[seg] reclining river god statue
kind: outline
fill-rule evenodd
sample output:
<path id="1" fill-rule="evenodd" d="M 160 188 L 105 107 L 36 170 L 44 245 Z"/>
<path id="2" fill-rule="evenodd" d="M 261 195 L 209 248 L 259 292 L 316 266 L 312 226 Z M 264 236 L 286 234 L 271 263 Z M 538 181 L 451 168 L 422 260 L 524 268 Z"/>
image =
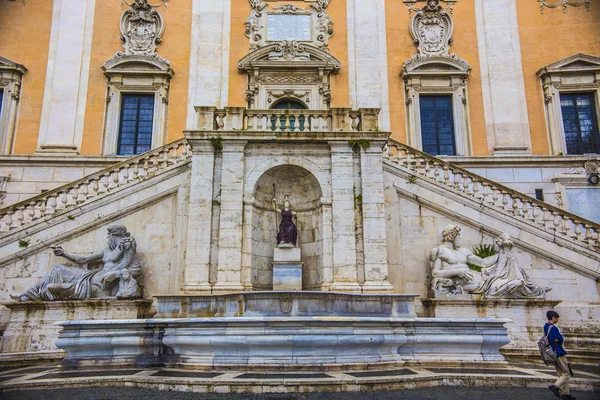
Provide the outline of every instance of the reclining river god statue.
<path id="1" fill-rule="evenodd" d="M 103 267 L 95 269 L 88 269 L 83 267 L 59 264 L 53 266 L 46 276 L 35 285 L 14 298 L 20 301 L 44 301 L 77 300 L 108 297 L 129 298 L 141 297 L 141 291 L 138 284 L 141 274 L 141 267 L 139 259 L 136 254 L 136 241 L 122 224 L 108 227 L 108 247 L 91 255 L 78 255 L 65 252 L 60 246 L 53 248 L 54 254 L 77 264 L 102 263 Z"/>
<path id="2" fill-rule="evenodd" d="M 500 252 L 485 258 L 479 257 L 467 248 L 461 247 L 461 227 L 454 225 L 447 225 L 442 233 L 443 244 L 433 249 L 430 254 L 430 260 L 433 278 L 432 287 L 435 297 L 455 297 L 463 295 L 487 298 L 531 298 L 544 299 L 546 294 L 551 288 L 537 285 L 531 282 L 526 273 L 518 264 L 516 260 L 508 255 L 514 244 L 508 234 L 504 233 L 496 240 L 496 244 L 499 248 Z M 478 267 L 481 271 L 471 269 L 468 264 Z"/>

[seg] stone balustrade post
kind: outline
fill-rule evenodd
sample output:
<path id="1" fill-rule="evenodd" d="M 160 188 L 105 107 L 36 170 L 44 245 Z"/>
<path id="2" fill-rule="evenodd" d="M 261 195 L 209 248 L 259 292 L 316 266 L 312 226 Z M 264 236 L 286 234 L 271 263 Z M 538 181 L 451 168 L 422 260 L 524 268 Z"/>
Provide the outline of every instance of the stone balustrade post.
<path id="1" fill-rule="evenodd" d="M 216 129 L 215 123 L 215 119 L 216 107 L 212 106 L 197 106 L 193 108 L 196 110 L 197 122 L 195 127 L 199 130 L 206 130 L 211 131 Z"/>
<path id="2" fill-rule="evenodd" d="M 351 131 L 351 123 L 350 114 L 351 108 L 339 107 L 332 107 L 330 108 L 332 115 L 332 131 L 343 131 L 347 132 Z"/>
<path id="3" fill-rule="evenodd" d="M 244 127 L 244 115 L 245 107 L 225 107 L 224 109 L 226 114 L 225 121 L 225 130 L 242 130 Z"/>
<path id="4" fill-rule="evenodd" d="M 379 108 L 359 108 L 361 123 L 361 129 L 359 130 L 366 131 L 375 131 L 379 130 L 379 121 L 378 121 L 380 110 Z"/>

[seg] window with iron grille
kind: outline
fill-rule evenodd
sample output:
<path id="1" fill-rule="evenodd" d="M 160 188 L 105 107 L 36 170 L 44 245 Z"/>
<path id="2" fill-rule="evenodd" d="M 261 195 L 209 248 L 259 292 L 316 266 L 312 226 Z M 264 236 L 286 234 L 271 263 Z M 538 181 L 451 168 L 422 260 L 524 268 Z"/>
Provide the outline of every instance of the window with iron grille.
<path id="1" fill-rule="evenodd" d="M 445 95 L 441 96 L 435 95 L 420 95 L 420 111 L 422 142 L 423 151 L 432 155 L 456 155 L 456 147 L 452 103 L 452 95 Z"/>
<path id="2" fill-rule="evenodd" d="M 142 153 L 151 149 L 152 141 L 153 120 L 154 106 L 154 95 L 128 94 L 123 94 L 122 98 L 118 148 L 117 155 L 133 155 Z"/>
<path id="3" fill-rule="evenodd" d="M 560 101 L 566 146 L 568 154 L 600 153 L 600 146 L 596 110 L 593 93 L 560 93 Z"/>

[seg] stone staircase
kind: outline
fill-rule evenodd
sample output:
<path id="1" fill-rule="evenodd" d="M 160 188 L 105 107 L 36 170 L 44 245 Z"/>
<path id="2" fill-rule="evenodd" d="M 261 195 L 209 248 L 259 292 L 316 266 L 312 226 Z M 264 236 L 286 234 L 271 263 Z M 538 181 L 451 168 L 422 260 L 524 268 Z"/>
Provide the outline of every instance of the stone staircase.
<path id="1" fill-rule="evenodd" d="M 441 185 L 450 192 L 463 196 L 478 203 L 480 208 L 491 208 L 500 212 L 510 218 L 514 218 L 531 226 L 570 242 L 574 245 L 596 252 L 600 252 L 600 225 L 554 206 L 526 195 L 508 187 L 473 173 L 443 160 L 420 151 L 399 142 L 390 139 L 384 153 L 384 157 L 389 163 L 394 164 L 408 171 L 415 176 L 435 184 Z"/>
<path id="2" fill-rule="evenodd" d="M 0 209 L 0 247 L 5 237 L 32 225 L 38 224 L 94 201 L 98 201 L 105 196 L 156 176 L 171 168 L 188 162 L 191 155 L 185 138 L 176 141 L 133 157 L 70 183 L 25 200 Z"/>
<path id="3" fill-rule="evenodd" d="M 541 274 L 548 273 L 548 285 L 560 287 L 551 293 L 551 298 L 564 301 L 555 308 L 562 316 L 561 326 L 571 357 L 581 363 L 593 363 L 600 359 L 600 343 L 598 339 L 600 304 L 592 298 L 597 297 L 597 285 L 600 278 L 600 225 L 531 197 L 454 165 L 390 139 L 384 151 L 384 169 L 387 173 L 387 185 L 391 184 L 399 196 L 442 215 L 455 222 L 495 237 L 504 232 L 509 233 L 517 245 L 537 258 L 537 268 L 545 268 L 549 264 L 555 265 Z M 557 268 L 571 271 L 576 280 L 579 293 L 571 293 L 552 280 L 559 280 Z M 537 350 L 529 348 L 512 348 L 503 352 L 507 358 L 537 360 L 539 356 Z M 525 335 L 529 335 L 532 344 L 540 337 L 538 325 L 533 324 L 522 328 Z M 587 284 L 581 285 L 582 280 L 586 280 Z M 579 297 L 579 302 L 573 299 Z"/>

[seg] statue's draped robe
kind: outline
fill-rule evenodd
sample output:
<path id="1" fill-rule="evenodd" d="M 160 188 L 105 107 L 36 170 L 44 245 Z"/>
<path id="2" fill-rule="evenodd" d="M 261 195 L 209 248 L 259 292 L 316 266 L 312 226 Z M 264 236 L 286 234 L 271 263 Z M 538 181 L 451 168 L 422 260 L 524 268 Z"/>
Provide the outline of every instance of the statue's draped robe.
<path id="1" fill-rule="evenodd" d="M 46 276 L 35 285 L 27 290 L 22 294 L 30 300 L 37 301 L 74 300 L 88 299 L 92 297 L 92 279 L 101 269 L 88 270 L 83 268 L 61 265 L 55 265 Z"/>
<path id="2" fill-rule="evenodd" d="M 292 243 L 295 247 L 297 240 L 297 228 L 292 219 L 293 214 L 291 210 L 282 210 L 281 213 L 282 219 L 280 224 L 279 231 L 277 237 L 277 243 Z"/>
<path id="3" fill-rule="evenodd" d="M 515 259 L 508 257 L 501 257 L 496 264 L 488 268 L 482 269 L 482 281 L 477 288 L 470 292 L 473 294 L 480 294 L 487 298 L 545 298 L 546 288 L 530 282 L 526 273 L 523 269 L 519 267 Z"/>

